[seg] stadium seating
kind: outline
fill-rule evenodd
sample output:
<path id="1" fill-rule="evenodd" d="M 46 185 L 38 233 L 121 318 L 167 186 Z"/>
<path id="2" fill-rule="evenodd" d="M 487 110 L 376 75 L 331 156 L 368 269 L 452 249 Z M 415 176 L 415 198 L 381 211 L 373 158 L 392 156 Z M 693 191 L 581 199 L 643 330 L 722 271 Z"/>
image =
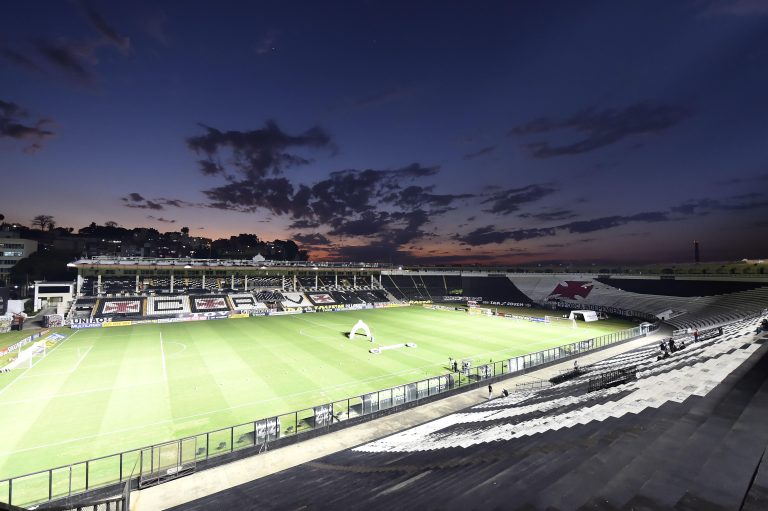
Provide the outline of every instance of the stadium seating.
<path id="1" fill-rule="evenodd" d="M 130 297 L 112 297 L 102 298 L 98 300 L 98 304 L 93 316 L 97 318 L 110 318 L 131 319 L 138 318 L 144 315 L 144 299 L 140 297 L 132 296 Z"/>
<path id="2" fill-rule="evenodd" d="M 248 277 L 248 289 L 251 290 L 266 288 L 274 289 L 275 288 L 282 288 L 282 277 Z"/>
<path id="3" fill-rule="evenodd" d="M 765 414 L 768 403 L 768 349 L 763 338 L 754 337 L 755 320 L 727 326 L 720 337 L 690 345 L 663 360 L 656 360 L 653 345 L 586 368 L 584 376 L 537 391 L 514 393 L 416 427 L 174 508 L 178 510 L 227 509 L 403 509 L 590 509 L 613 510 L 634 509 L 725 510 L 740 509 L 743 502 L 754 502 L 754 509 L 765 509 L 766 496 L 755 491 L 753 483 L 768 441 Z M 637 380 L 589 393 L 585 391 L 588 379 L 613 367 L 636 367 Z"/>
<path id="4" fill-rule="evenodd" d="M 724 281 L 679 280 L 673 279 L 638 279 L 616 278 L 596 278 L 595 280 L 604 284 L 632 293 L 671 296 L 688 297 L 711 296 L 751 290 L 764 286 L 759 282 Z"/>
<path id="5" fill-rule="evenodd" d="M 525 304 L 532 303 L 531 299 L 520 291 L 506 276 L 490 276 L 476 277 L 452 275 L 423 275 L 415 273 L 406 275 L 383 275 L 384 287 L 397 298 L 401 300 L 430 300 L 439 301 L 448 296 L 457 296 L 480 297 L 484 300 L 492 301 Z"/>
<path id="6" fill-rule="evenodd" d="M 93 312 L 93 308 L 95 307 L 97 299 L 93 297 L 80 297 L 75 299 L 66 320 L 78 319 L 79 320 L 87 319 L 91 317 Z"/>
<path id="7" fill-rule="evenodd" d="M 300 308 L 311 307 L 315 304 L 310 301 L 304 293 L 292 292 L 285 292 L 280 294 L 281 298 L 280 304 L 283 309 L 293 309 Z"/>
<path id="8" fill-rule="evenodd" d="M 359 290 L 354 293 L 362 302 L 371 304 L 378 303 L 386 303 L 390 301 L 386 294 L 386 292 L 381 290 Z"/>
<path id="9" fill-rule="evenodd" d="M 255 297 L 256 301 L 261 302 L 268 302 L 273 303 L 282 301 L 283 297 L 280 291 L 276 290 L 263 290 L 255 293 Z"/>
<path id="10" fill-rule="evenodd" d="M 226 295 L 201 295 L 199 296 L 190 296 L 189 298 L 190 308 L 191 312 L 215 312 L 230 311 L 231 309 Z"/>
<path id="11" fill-rule="evenodd" d="M 252 293 L 238 293 L 236 294 L 230 294 L 229 298 L 234 310 L 239 311 L 247 311 L 267 309 L 268 308 L 266 304 L 256 301 Z"/>
<path id="12" fill-rule="evenodd" d="M 176 315 L 182 313 L 187 313 L 191 312 L 190 308 L 189 297 L 185 295 L 168 295 L 166 296 L 151 296 L 147 298 L 147 308 L 146 315 L 151 316 Z"/>
<path id="13" fill-rule="evenodd" d="M 431 300 L 423 284 L 419 286 L 412 276 L 408 275 L 395 275 L 385 274 L 383 277 L 383 286 L 399 300 L 411 300 L 416 301 Z"/>
<path id="14" fill-rule="evenodd" d="M 83 278 L 80 291 L 82 295 L 87 296 L 96 296 L 97 294 L 96 283 L 96 279 L 87 278 Z"/>
<path id="15" fill-rule="evenodd" d="M 562 276 L 513 276 L 511 281 L 534 302 L 543 303 L 556 298 L 578 306 L 582 304 L 628 312 L 632 311 L 655 316 L 671 310 L 673 314 L 667 322 L 678 329 L 713 327 L 757 314 L 768 308 L 768 285 L 722 295 L 702 296 L 698 297 L 658 295 L 629 292 L 607 284 L 598 279 L 582 278 L 575 280 L 564 280 Z M 611 278 L 604 281 L 611 282 Z"/>

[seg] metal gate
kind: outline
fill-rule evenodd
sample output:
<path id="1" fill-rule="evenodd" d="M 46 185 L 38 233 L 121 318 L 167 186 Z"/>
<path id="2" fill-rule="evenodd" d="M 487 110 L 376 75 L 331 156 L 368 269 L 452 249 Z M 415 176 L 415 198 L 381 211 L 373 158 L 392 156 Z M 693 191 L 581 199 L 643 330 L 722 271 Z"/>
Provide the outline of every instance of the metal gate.
<path id="1" fill-rule="evenodd" d="M 143 488 L 164 482 L 194 472 L 196 465 L 196 436 L 175 441 L 148 447 L 141 450 L 140 461 L 139 488 Z"/>

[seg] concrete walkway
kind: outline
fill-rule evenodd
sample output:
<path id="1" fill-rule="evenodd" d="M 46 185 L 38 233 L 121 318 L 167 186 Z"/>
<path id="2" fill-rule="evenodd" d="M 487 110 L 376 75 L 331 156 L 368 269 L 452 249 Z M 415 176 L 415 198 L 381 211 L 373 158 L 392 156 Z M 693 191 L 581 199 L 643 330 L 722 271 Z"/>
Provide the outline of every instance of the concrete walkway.
<path id="1" fill-rule="evenodd" d="M 365 423 L 227 464 L 133 493 L 131 499 L 131 511 L 147 511 L 162 510 L 201 498 L 298 465 L 416 426 L 488 400 L 485 386 Z M 658 333 L 650 336 L 625 343 L 577 358 L 580 367 L 597 362 L 648 344 L 658 344 L 661 339 L 668 337 L 666 333 Z M 538 379 L 546 380 L 562 371 L 573 367 L 573 359 L 565 362 L 494 383 L 497 392 L 503 388 L 514 389 L 515 384 Z"/>

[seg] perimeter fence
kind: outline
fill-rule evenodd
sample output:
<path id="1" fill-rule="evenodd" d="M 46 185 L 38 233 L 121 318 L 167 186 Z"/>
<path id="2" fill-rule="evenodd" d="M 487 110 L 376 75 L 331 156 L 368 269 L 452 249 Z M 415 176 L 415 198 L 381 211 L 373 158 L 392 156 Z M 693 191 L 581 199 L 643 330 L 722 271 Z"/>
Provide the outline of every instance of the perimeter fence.
<path id="1" fill-rule="evenodd" d="M 71 501 L 79 495 L 92 494 L 119 495 L 122 491 L 128 503 L 131 490 L 146 487 L 185 475 L 199 468 L 204 468 L 242 457 L 258 454 L 273 446 L 296 441 L 303 435 L 312 436 L 398 411 L 424 400 L 459 389 L 477 387 L 504 376 L 521 374 L 621 342 L 647 335 L 658 327 L 645 325 L 529 354 L 493 362 L 393 387 L 263 419 L 256 420 L 180 439 L 37 472 L 0 481 L 0 502 L 23 507 L 36 506 L 42 509 L 61 502 Z"/>

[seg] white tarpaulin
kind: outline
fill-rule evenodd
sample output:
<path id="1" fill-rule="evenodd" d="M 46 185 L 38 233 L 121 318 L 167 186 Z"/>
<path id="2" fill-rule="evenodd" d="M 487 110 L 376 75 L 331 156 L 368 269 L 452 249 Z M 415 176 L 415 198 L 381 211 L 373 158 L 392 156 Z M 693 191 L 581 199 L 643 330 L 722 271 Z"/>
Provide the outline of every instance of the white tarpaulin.
<path id="1" fill-rule="evenodd" d="M 569 319 L 574 320 L 582 320 L 588 322 L 598 321 L 598 317 L 596 311 L 586 310 L 576 310 L 570 312 Z"/>
<path id="2" fill-rule="evenodd" d="M 358 320 L 352 329 L 349 334 L 349 339 L 353 339 L 356 333 L 361 329 L 366 336 L 366 337 L 373 342 L 373 337 L 369 328 L 362 320 Z"/>

